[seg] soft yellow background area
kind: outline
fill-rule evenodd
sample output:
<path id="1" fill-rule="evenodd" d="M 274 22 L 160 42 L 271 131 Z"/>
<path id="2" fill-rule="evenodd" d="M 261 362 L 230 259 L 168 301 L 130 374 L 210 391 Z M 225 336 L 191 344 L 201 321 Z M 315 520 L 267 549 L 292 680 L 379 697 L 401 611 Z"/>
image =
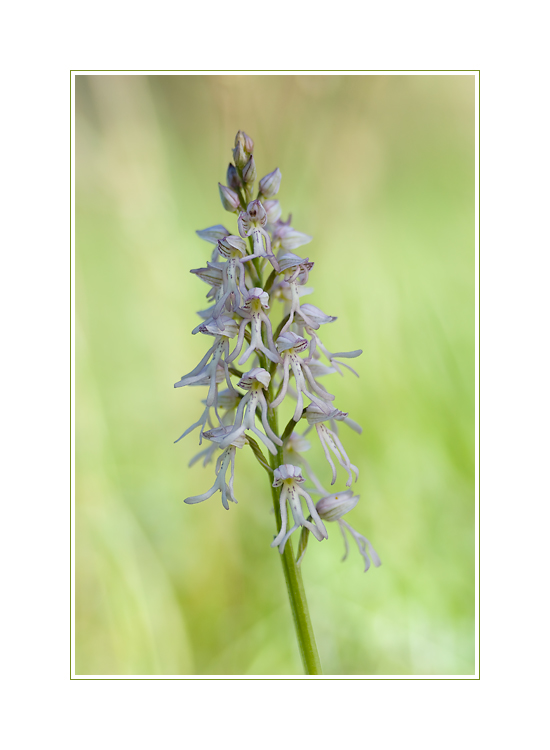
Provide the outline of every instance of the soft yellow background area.
<path id="1" fill-rule="evenodd" d="M 328 542 L 311 542 L 302 569 L 325 675 L 465 675 L 474 673 L 474 76 L 273 76 L 76 76 L 76 379 L 76 673 L 94 675 L 289 675 L 302 673 L 278 552 L 269 546 L 275 532 L 268 478 L 247 448 L 237 452 L 236 492 L 240 503 L 224 511 L 219 494 L 202 504 L 187 507 L 182 500 L 211 487 L 214 467 L 186 466 L 198 449 L 196 433 L 174 446 L 173 441 L 201 414 L 204 388 L 173 389 L 173 384 L 194 367 L 213 340 L 191 332 L 205 303 L 206 286 L 188 272 L 209 260 L 211 248 L 194 231 L 220 222 L 236 233 L 236 219 L 221 208 L 216 182 L 224 182 L 235 134 L 240 127 L 253 137 L 259 177 L 278 166 L 283 174 L 279 200 L 296 228 L 315 237 L 301 252 L 316 262 L 309 280 L 316 292 L 306 299 L 339 319 L 321 331 L 331 350 L 364 349 L 354 364 L 362 377 L 332 375 L 322 381 L 336 396 L 336 404 L 364 426 L 361 437 L 342 425 L 339 433 L 361 475 L 356 487 L 362 501 L 347 519 L 375 545 L 384 565 L 365 574 L 358 551 L 353 545 L 345 563 L 339 528 L 330 525 Z M 314 433 L 308 458 L 327 485 L 331 477 Z"/>

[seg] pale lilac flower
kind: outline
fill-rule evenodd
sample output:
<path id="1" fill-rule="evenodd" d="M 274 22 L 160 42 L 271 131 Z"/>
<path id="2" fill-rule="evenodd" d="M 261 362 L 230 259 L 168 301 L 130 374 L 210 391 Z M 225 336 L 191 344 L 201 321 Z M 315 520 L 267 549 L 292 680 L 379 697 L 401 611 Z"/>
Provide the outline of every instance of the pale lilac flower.
<path id="1" fill-rule="evenodd" d="M 278 200 L 268 200 L 263 202 L 263 205 L 266 212 L 267 220 L 266 229 L 268 232 L 272 231 L 272 226 L 277 222 L 280 217 L 282 212 L 280 204 Z"/>
<path id="2" fill-rule="evenodd" d="M 237 343 L 233 352 L 227 361 L 231 362 L 241 350 L 244 338 L 245 327 L 250 321 L 251 331 L 251 342 L 238 361 L 240 365 L 244 364 L 253 351 L 263 352 L 272 362 L 280 363 L 280 357 L 274 345 L 271 324 L 265 310 L 269 309 L 269 295 L 262 289 L 257 287 L 247 291 L 243 306 L 236 311 L 242 316 Z M 262 321 L 266 329 L 268 348 L 264 345 L 261 331 Z"/>
<path id="3" fill-rule="evenodd" d="M 359 496 L 353 496 L 353 490 L 345 490 L 347 491 L 327 495 L 317 502 L 316 509 L 319 515 L 324 521 L 333 522 L 338 522 L 343 536 L 345 548 L 345 553 L 342 561 L 346 560 L 349 550 L 348 543 L 345 532 L 345 528 L 354 539 L 365 562 L 365 566 L 364 573 L 368 570 L 371 564 L 367 552 L 367 548 L 373 563 L 377 567 L 381 566 L 381 561 L 369 540 L 358 532 L 348 523 L 341 517 L 351 511 L 357 504 L 359 500 Z"/>
<path id="4" fill-rule="evenodd" d="M 309 272 L 315 264 L 307 259 L 303 259 L 292 253 L 287 253 L 279 257 L 280 270 L 285 272 L 284 278 L 290 291 L 291 302 L 288 321 L 282 329 L 281 334 L 289 330 L 294 318 L 295 314 L 299 314 L 307 325 L 313 328 L 319 328 L 318 324 L 308 316 L 306 312 L 301 309 L 299 297 L 299 286 L 303 286 L 307 283 Z"/>
<path id="5" fill-rule="evenodd" d="M 284 251 L 292 251 L 305 244 L 309 243 L 312 239 L 312 237 L 297 230 L 290 226 L 291 217 L 290 215 L 286 223 L 279 219 L 274 226 L 272 231 L 273 239 L 273 251 L 280 249 Z"/>
<path id="6" fill-rule="evenodd" d="M 277 260 L 273 254 L 271 247 L 271 239 L 269 234 L 265 228 L 267 221 L 267 213 L 260 200 L 255 200 L 248 204 L 246 212 L 240 212 L 238 220 L 238 226 L 241 237 L 253 237 L 253 254 L 249 257 L 267 257 L 278 273 L 279 269 Z"/>
<path id="7" fill-rule="evenodd" d="M 234 484 L 234 473 L 236 448 L 243 448 L 245 444 L 244 436 L 235 440 L 219 457 L 216 464 L 216 480 L 211 489 L 200 495 L 189 497 L 183 501 L 188 504 L 193 504 L 205 501 L 218 491 L 222 493 L 222 503 L 225 509 L 229 509 L 228 499 L 235 503 L 237 503 L 234 493 L 233 482 Z M 230 427 L 221 427 L 204 433 L 205 437 L 217 443 L 221 442 L 227 431 Z M 225 479 L 228 467 L 231 466 L 231 471 L 229 483 Z"/>
<path id="8" fill-rule="evenodd" d="M 311 449 L 311 444 L 304 436 L 296 432 L 292 432 L 290 436 L 284 443 L 284 455 L 286 463 L 301 463 L 305 469 L 316 490 L 309 490 L 312 492 L 323 495 L 328 494 L 313 471 L 307 460 L 302 454 Z"/>
<path id="9" fill-rule="evenodd" d="M 305 415 L 310 425 L 315 425 L 317 432 L 327 460 L 332 470 L 332 479 L 331 484 L 335 483 L 337 476 L 336 468 L 330 455 L 329 448 L 333 452 L 341 466 L 346 469 L 348 475 L 348 479 L 346 483 L 348 487 L 352 484 L 353 478 L 352 471 L 357 482 L 359 472 L 356 466 L 351 463 L 347 454 L 336 432 L 328 428 L 324 423 L 329 420 L 343 420 L 349 415 L 336 409 L 327 414 L 314 405 L 310 405 L 305 411 Z"/>
<path id="10" fill-rule="evenodd" d="M 246 394 L 240 401 L 236 414 L 234 423 L 231 430 L 220 444 L 222 448 L 232 442 L 248 429 L 255 433 L 274 456 L 278 453 L 274 443 L 282 447 L 282 441 L 272 430 L 267 421 L 267 402 L 263 390 L 269 386 L 271 376 L 265 369 L 257 367 L 244 374 L 237 386 L 248 390 Z M 261 419 L 265 434 L 257 428 L 255 422 L 257 408 L 261 413 Z"/>
<path id="11" fill-rule="evenodd" d="M 362 354 L 362 350 L 355 350 L 348 352 L 340 352 L 332 353 L 322 343 L 316 331 L 323 324 L 334 322 L 338 318 L 326 314 L 321 310 L 310 303 L 306 303 L 300 307 L 299 313 L 302 317 L 302 321 L 297 321 L 300 329 L 300 334 L 305 335 L 301 327 L 305 328 L 305 332 L 311 337 L 309 347 L 309 355 L 306 361 L 310 362 L 313 358 L 318 359 L 320 355 L 317 348 L 322 352 L 330 363 L 341 376 L 342 374 L 339 365 L 346 367 L 358 377 L 358 373 L 350 366 L 342 362 L 335 358 L 356 358 Z"/>
<path id="12" fill-rule="evenodd" d="M 200 426 L 201 428 L 199 435 L 199 445 L 201 445 L 205 426 L 208 421 L 209 427 L 214 427 L 211 421 L 210 414 L 211 409 L 214 408 L 218 421 L 221 422 L 217 410 L 218 403 L 216 397 L 212 404 L 208 405 L 206 399 L 201 402 L 206 405 L 202 415 L 197 421 L 184 431 L 184 432 L 174 443 L 178 442 Z M 211 370 L 206 366 L 203 370 L 204 376 L 199 379 L 193 379 L 193 381 L 185 384 L 192 386 L 210 386 L 211 382 Z M 216 388 L 225 378 L 225 373 L 222 364 L 218 363 L 216 370 Z M 178 387 L 177 383 L 174 387 Z"/>
<path id="13" fill-rule="evenodd" d="M 334 400 L 334 396 L 326 391 L 316 382 L 307 365 L 297 354 L 307 348 L 307 340 L 288 330 L 277 339 L 277 348 L 283 355 L 283 381 L 279 394 L 270 405 L 275 409 L 283 400 L 287 392 L 291 367 L 295 378 L 297 397 L 297 402 L 293 417 L 295 422 L 299 420 L 303 410 L 303 395 L 306 396 L 322 410 L 329 412 L 333 408 L 328 402 Z M 307 388 L 308 383 L 311 390 Z"/>
<path id="14" fill-rule="evenodd" d="M 278 167 L 274 171 L 264 176 L 259 183 L 259 194 L 265 198 L 271 198 L 277 194 L 279 190 L 282 176 Z"/>
<path id="15" fill-rule="evenodd" d="M 272 547 L 279 546 L 279 552 L 283 554 L 287 540 L 294 531 L 301 526 L 307 528 L 319 541 L 328 538 L 326 528 L 321 520 L 310 495 L 299 485 L 305 481 L 300 468 L 291 464 L 284 464 L 275 469 L 273 487 L 281 487 L 280 495 L 281 529 L 271 544 Z M 316 523 L 314 524 L 304 518 L 300 497 L 305 499 L 310 516 Z M 287 510 L 286 503 L 288 499 L 294 523 L 287 532 Z"/>
<path id="16" fill-rule="evenodd" d="M 245 270 L 242 263 L 247 250 L 245 241 L 238 236 L 229 235 L 218 242 L 218 251 L 223 257 L 227 258 L 227 262 L 223 264 L 221 292 L 217 297 L 217 301 L 212 311 L 212 317 L 215 321 L 220 317 L 225 309 L 230 312 L 234 311 L 241 305 L 241 296 L 245 296 L 247 292 L 245 281 Z"/>
<path id="17" fill-rule="evenodd" d="M 224 326 L 223 330 L 214 323 L 203 323 L 198 327 L 198 331 L 215 337 L 214 343 L 196 367 L 189 373 L 181 378 L 179 382 L 175 383 L 173 387 L 180 387 L 193 384 L 206 376 L 210 377 L 209 391 L 206 403 L 211 407 L 215 402 L 217 393 L 216 374 L 218 363 L 221 363 L 224 368 L 227 384 L 230 389 L 234 391 L 227 366 L 227 359 L 229 352 L 229 338 L 233 338 L 237 333 L 237 325 L 230 317 L 223 317 L 220 322 Z"/>

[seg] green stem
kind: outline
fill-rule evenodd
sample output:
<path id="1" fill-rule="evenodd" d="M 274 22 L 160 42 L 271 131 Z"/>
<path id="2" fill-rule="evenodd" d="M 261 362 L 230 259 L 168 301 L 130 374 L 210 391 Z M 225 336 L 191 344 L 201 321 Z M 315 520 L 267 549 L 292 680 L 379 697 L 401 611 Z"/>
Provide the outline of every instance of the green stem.
<path id="1" fill-rule="evenodd" d="M 296 564 L 291 539 L 286 543 L 284 552 L 281 556 L 281 560 L 294 621 L 299 648 L 305 673 L 309 675 L 321 675 L 322 671 L 314 635 L 302 578 L 300 570 Z M 271 487 L 272 497 L 278 532 L 281 527 L 281 520 L 279 496 L 280 492 L 279 488 Z M 283 448 L 278 446 L 277 456 L 270 455 L 270 462 L 273 470 L 284 463 Z M 268 413 L 268 421 L 273 431 L 278 435 L 278 421 L 276 409 L 269 408 Z"/>

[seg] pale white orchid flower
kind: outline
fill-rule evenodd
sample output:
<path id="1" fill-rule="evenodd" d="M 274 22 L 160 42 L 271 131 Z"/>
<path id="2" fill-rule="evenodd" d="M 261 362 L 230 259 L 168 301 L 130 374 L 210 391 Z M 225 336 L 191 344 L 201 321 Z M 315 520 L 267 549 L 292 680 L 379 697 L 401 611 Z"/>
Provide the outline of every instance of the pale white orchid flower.
<path id="1" fill-rule="evenodd" d="M 307 347 L 307 340 L 288 330 L 277 339 L 277 348 L 283 356 L 283 379 L 278 396 L 271 403 L 271 408 L 276 408 L 283 400 L 287 392 L 291 368 L 295 378 L 297 397 L 297 402 L 294 413 L 294 422 L 299 420 L 303 410 L 303 395 L 306 396 L 322 410 L 328 412 L 333 408 L 328 402 L 334 400 L 334 396 L 323 389 L 314 379 L 306 362 L 298 356 L 299 352 L 304 351 Z"/>
<path id="2" fill-rule="evenodd" d="M 281 529 L 271 544 L 272 547 L 278 547 L 281 554 L 283 554 L 286 543 L 291 534 L 301 526 L 305 527 L 320 541 L 329 537 L 324 525 L 319 516 L 311 497 L 300 485 L 305 481 L 300 468 L 291 464 L 283 464 L 274 470 L 273 487 L 281 487 L 280 495 Z M 305 518 L 302 508 L 300 497 L 305 500 L 311 518 L 315 524 Z M 287 532 L 287 500 L 290 507 L 294 524 Z"/>

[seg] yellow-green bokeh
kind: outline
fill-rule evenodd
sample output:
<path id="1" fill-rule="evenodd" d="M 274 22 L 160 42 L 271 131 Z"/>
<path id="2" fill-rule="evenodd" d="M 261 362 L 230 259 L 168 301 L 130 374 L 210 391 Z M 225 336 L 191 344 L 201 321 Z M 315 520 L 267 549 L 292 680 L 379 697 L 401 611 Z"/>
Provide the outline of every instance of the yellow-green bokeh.
<path id="1" fill-rule="evenodd" d="M 173 383 L 194 367 L 211 342 L 191 334 L 208 288 L 188 272 L 209 260 L 211 248 L 193 232 L 219 222 L 236 232 L 236 220 L 221 209 L 216 182 L 223 182 L 235 133 L 240 127 L 253 136 L 259 176 L 279 166 L 283 175 L 279 197 L 285 214 L 292 212 L 294 226 L 315 238 L 302 252 L 316 262 L 309 281 L 316 291 L 308 300 L 339 319 L 321 332 L 331 350 L 364 349 L 355 364 L 361 377 L 333 375 L 324 380 L 339 406 L 364 426 L 361 437 L 342 426 L 341 437 L 361 474 L 356 488 L 362 499 L 348 520 L 372 541 L 384 564 L 364 575 L 361 558 L 353 546 L 345 564 L 339 529 L 329 525 L 329 541 L 310 544 L 302 569 L 325 675 L 464 675 L 474 673 L 474 77 L 466 75 L 208 76 L 76 76 L 76 379 L 76 670 L 77 674 L 272 675 L 302 673 L 279 557 L 269 546 L 275 530 L 267 477 L 248 449 L 237 452 L 236 505 L 225 512 L 217 495 L 200 505 L 185 506 L 183 498 L 205 491 L 213 483 L 213 466 L 186 468 L 196 450 L 196 433 L 174 446 L 173 441 L 200 415 L 203 388 L 173 389 Z M 314 436 L 308 458 L 326 483 L 331 477 Z"/>

